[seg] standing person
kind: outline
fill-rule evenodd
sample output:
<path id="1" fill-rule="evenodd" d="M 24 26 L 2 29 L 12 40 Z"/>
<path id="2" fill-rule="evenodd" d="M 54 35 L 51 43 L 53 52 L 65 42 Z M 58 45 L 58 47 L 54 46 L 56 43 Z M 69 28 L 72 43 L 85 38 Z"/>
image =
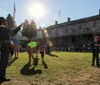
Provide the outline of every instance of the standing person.
<path id="1" fill-rule="evenodd" d="M 2 17 L 0 17 L 0 54 L 1 52 L 0 61 L 0 81 L 3 81 L 1 82 L 5 81 L 9 81 L 11 79 L 8 79 L 4 76 L 6 76 L 6 70 L 8 62 L 8 60 L 10 52 L 10 39 L 11 31 L 7 28 L 7 24 L 6 20 Z M 18 27 L 16 27 L 18 28 L 12 31 L 15 33 L 19 31 L 22 24 Z"/>
<path id="2" fill-rule="evenodd" d="M 19 55 L 20 45 L 20 41 L 17 36 L 14 36 L 12 40 L 13 40 L 14 45 L 14 49 L 15 59 L 18 59 Z"/>
<path id="3" fill-rule="evenodd" d="M 54 47 L 53 50 L 56 51 L 56 43 L 54 43 L 53 46 Z"/>
<path id="4" fill-rule="evenodd" d="M 50 43 L 48 39 L 47 38 L 45 46 L 45 50 L 46 54 L 50 55 Z"/>
<path id="5" fill-rule="evenodd" d="M 96 66 L 99 67 L 99 49 L 100 43 L 99 36 L 96 36 L 93 43 L 91 44 L 92 50 L 92 54 L 93 52 L 92 57 L 93 55 L 92 62 L 92 66 L 94 66 L 95 62 L 96 59 Z"/>
<path id="6" fill-rule="evenodd" d="M 40 51 L 42 62 L 44 61 L 44 46 L 41 46 L 40 49 Z"/>
<path id="7" fill-rule="evenodd" d="M 9 49 L 10 41 L 10 32 L 6 27 L 6 20 L 2 17 L 0 17 L 0 48 L 1 46 L 0 50 L 1 48 L 0 52 L 1 50 L 0 64 L 0 81 L 8 81 L 10 80 L 5 78 L 6 69 L 8 62 L 9 55 L 10 47 Z"/>

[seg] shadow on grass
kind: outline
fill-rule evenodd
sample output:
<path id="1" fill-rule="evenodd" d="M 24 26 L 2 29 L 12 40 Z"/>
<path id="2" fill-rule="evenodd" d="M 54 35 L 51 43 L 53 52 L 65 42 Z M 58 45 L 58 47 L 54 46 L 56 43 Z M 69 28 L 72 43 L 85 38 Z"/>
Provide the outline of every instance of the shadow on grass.
<path id="1" fill-rule="evenodd" d="M 44 62 L 46 61 L 42 61 L 42 65 L 44 66 L 44 69 L 48 69 L 48 65 Z"/>
<path id="2" fill-rule="evenodd" d="M 38 64 L 39 58 L 36 58 L 32 57 L 33 59 L 33 64 L 35 68 Z M 42 64 L 44 67 L 44 69 L 48 69 L 48 67 L 44 60 L 43 59 Z"/>
<path id="3" fill-rule="evenodd" d="M 10 59 L 8 62 L 8 66 L 9 66 L 16 60 L 18 59 L 16 58 L 12 58 L 14 59 Z"/>
<path id="4" fill-rule="evenodd" d="M 31 68 L 29 67 L 31 67 L 30 63 L 28 63 L 25 65 L 24 66 L 20 71 L 21 74 L 24 75 L 28 76 L 37 74 L 41 74 L 42 72 L 42 70 L 40 69 L 35 70 L 35 66 Z"/>
<path id="5" fill-rule="evenodd" d="M 54 54 L 50 54 L 52 53 L 48 54 L 50 56 L 59 58 L 57 57 L 60 57 Z"/>

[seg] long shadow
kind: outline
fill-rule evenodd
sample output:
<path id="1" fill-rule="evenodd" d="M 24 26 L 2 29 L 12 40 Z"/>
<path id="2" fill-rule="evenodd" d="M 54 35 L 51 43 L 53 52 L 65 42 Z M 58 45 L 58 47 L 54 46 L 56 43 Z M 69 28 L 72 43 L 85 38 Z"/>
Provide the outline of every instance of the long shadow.
<path id="1" fill-rule="evenodd" d="M 10 59 L 8 62 L 8 66 L 9 66 L 18 58 L 12 58 L 14 59 Z"/>
<path id="2" fill-rule="evenodd" d="M 52 53 L 48 54 L 50 56 L 59 58 L 57 57 L 60 57 L 54 54 L 50 54 Z"/>
<path id="3" fill-rule="evenodd" d="M 28 63 L 25 65 L 24 66 L 20 71 L 21 74 L 24 75 L 28 76 L 37 74 L 41 74 L 42 72 L 42 70 L 40 69 L 35 70 L 35 66 L 31 68 L 29 67 L 31 67 L 30 63 Z"/>
<path id="4" fill-rule="evenodd" d="M 44 62 L 46 61 L 42 61 L 42 65 L 43 65 L 45 69 L 48 69 L 48 65 Z"/>

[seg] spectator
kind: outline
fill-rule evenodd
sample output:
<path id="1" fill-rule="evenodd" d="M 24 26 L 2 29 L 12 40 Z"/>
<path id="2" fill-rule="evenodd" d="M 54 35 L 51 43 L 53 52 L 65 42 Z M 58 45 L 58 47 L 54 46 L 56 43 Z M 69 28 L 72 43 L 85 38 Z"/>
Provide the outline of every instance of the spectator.
<path id="1" fill-rule="evenodd" d="M 93 43 L 91 44 L 93 56 L 92 54 L 93 58 L 92 59 L 92 66 L 94 66 L 95 62 L 96 59 L 96 66 L 99 67 L 99 47 L 100 45 L 99 36 L 96 36 Z"/>
<path id="2" fill-rule="evenodd" d="M 15 37 L 13 37 L 14 49 L 15 59 L 18 59 L 19 55 L 20 45 L 20 41 L 16 35 Z"/>

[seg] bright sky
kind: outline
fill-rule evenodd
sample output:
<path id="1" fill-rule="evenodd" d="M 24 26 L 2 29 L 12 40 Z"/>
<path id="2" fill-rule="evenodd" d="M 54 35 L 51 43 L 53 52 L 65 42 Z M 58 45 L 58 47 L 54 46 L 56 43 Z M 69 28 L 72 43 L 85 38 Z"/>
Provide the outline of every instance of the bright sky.
<path id="1" fill-rule="evenodd" d="M 53 25 L 55 24 L 55 20 L 58 20 L 60 24 L 61 23 L 66 22 L 68 17 L 70 17 L 72 21 L 73 20 L 74 20 L 87 17 L 99 14 L 100 4 L 100 0 L 5 0 L 0 0 L 0 16 L 8 17 L 6 16 L 10 13 L 12 15 L 13 15 L 14 3 L 14 1 L 15 1 L 16 8 L 16 12 L 15 19 L 17 25 L 18 25 L 23 22 L 24 22 L 25 19 L 32 20 L 30 19 L 34 19 L 37 25 L 37 27 L 43 26 L 47 27 L 48 26 Z M 59 14 L 59 9 L 60 11 L 60 17 Z"/>

